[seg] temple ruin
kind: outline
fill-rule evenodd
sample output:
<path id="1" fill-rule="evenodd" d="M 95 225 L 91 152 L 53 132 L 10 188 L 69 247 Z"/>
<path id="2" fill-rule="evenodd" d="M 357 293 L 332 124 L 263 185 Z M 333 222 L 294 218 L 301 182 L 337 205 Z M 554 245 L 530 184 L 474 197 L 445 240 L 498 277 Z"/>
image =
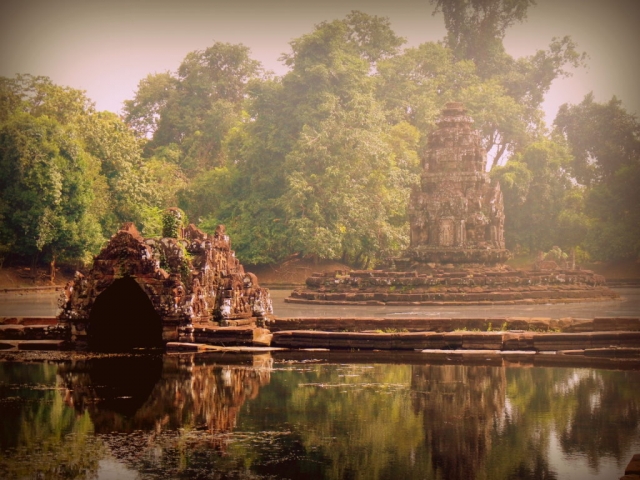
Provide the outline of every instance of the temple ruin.
<path id="1" fill-rule="evenodd" d="M 423 156 L 420 185 L 412 191 L 409 207 L 411 242 L 408 254 L 414 260 L 424 263 L 479 263 L 486 264 L 504 262 L 510 255 L 504 243 L 504 211 L 502 195 L 498 181 L 492 183 L 485 169 L 486 157 L 479 133 L 473 129 L 473 121 L 466 113 L 461 103 L 448 103 L 437 123 L 437 128 L 429 137 L 427 153 Z"/>
<path id="2" fill-rule="evenodd" d="M 437 128 L 428 138 L 427 147 L 422 154 L 420 183 L 412 192 L 409 205 L 410 233 L 410 246 L 401 257 L 390 260 L 386 268 L 379 270 L 339 271 L 314 274 L 306 280 L 306 288 L 294 290 L 285 301 L 295 303 L 394 305 L 406 304 L 429 305 L 482 303 L 536 303 L 604 300 L 618 297 L 604 285 L 604 278 L 589 271 L 548 261 L 537 262 L 532 271 L 517 270 L 503 264 L 511 255 L 505 247 L 504 232 L 505 218 L 502 193 L 498 182 L 492 182 L 485 169 L 486 157 L 479 132 L 473 129 L 473 122 L 461 103 L 447 103 L 436 123 Z"/>
<path id="3" fill-rule="evenodd" d="M 87 276 L 78 273 L 65 289 L 61 303 L 60 323 L 70 327 L 72 343 L 78 346 L 88 345 L 90 349 L 102 350 L 162 347 L 167 341 L 193 340 L 194 332 L 208 332 L 212 326 L 263 326 L 273 314 L 269 290 L 259 286 L 255 275 L 245 272 L 231 247 L 229 237 L 221 224 L 212 236 L 200 230 L 192 224 L 185 228 L 180 224 L 182 213 L 179 209 L 170 209 L 165 213 L 163 238 L 143 238 L 132 223 L 125 224 L 94 259 L 93 266 Z"/>

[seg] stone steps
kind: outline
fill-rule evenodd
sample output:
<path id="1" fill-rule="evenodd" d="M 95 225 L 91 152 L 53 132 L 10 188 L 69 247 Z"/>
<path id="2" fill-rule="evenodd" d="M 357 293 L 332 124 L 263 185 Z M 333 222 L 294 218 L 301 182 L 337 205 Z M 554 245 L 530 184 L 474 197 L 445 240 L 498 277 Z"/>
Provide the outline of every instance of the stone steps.
<path id="1" fill-rule="evenodd" d="M 69 343 L 64 340 L 0 340 L 0 351 L 31 350 L 69 350 Z"/>
<path id="2" fill-rule="evenodd" d="M 402 293 L 354 291 L 350 292 L 322 292 L 306 290 L 292 292 L 290 297 L 285 298 L 284 302 L 295 304 L 338 305 L 376 305 L 399 306 L 409 305 L 422 306 L 498 305 L 527 305 L 553 303 L 566 303 L 590 301 L 607 301 L 620 298 L 615 292 L 605 287 L 582 288 L 562 288 L 546 290 L 533 289 L 524 291 L 508 290 L 485 292 L 426 292 Z"/>
<path id="3" fill-rule="evenodd" d="M 10 324 L 8 325 L 0 325 L 0 340 L 66 340 L 69 335 L 69 329 L 67 325 L 52 324 L 14 325 Z"/>
<path id="4" fill-rule="evenodd" d="M 48 316 L 46 317 L 0 317 L 0 325 L 57 325 L 59 322 L 57 318 L 58 317 Z"/>
<path id="5" fill-rule="evenodd" d="M 530 351 L 535 352 L 575 351 L 594 356 L 634 357 L 640 347 L 640 317 L 603 317 L 590 319 L 522 317 L 454 319 L 412 318 L 275 318 L 271 330 L 250 326 L 221 327 L 210 325 L 200 325 L 179 328 L 178 344 L 251 347 L 310 348 L 390 350 Z M 36 320 L 32 319 L 17 321 L 15 317 L 0 318 L 0 350 L 55 350 L 68 348 L 68 326 L 53 324 L 54 316 L 40 319 L 45 324 L 33 324 Z M 199 351 L 200 347 L 184 346 L 192 351 Z"/>
<path id="6" fill-rule="evenodd" d="M 213 345 L 236 346 L 270 346 L 272 335 L 270 331 L 266 329 L 249 326 L 215 327 L 217 326 L 198 326 L 180 328 L 178 338 L 179 342 L 197 343 Z"/>
<path id="7" fill-rule="evenodd" d="M 358 332 L 332 332 L 303 330 L 274 332 L 271 344 L 276 347 L 293 348 L 309 348 L 391 350 L 487 350 L 549 352 L 568 350 L 581 350 L 624 347 L 640 349 L 640 332 L 545 333 L 525 332 L 470 332 L 458 331 L 441 333 L 431 332 L 374 333 Z"/>
<path id="8" fill-rule="evenodd" d="M 285 318 L 275 317 L 273 322 L 269 325 L 270 331 L 293 330 L 350 331 L 385 330 L 394 330 L 443 332 L 463 329 L 484 331 L 501 329 L 508 330 L 531 330 L 558 331 L 566 333 L 617 331 L 640 331 L 640 317 L 598 317 L 589 319 L 573 318 L 563 318 L 555 319 L 548 317 L 490 317 L 468 318 L 452 318 L 412 317 L 408 318 L 388 317 L 296 317 Z"/>
<path id="9" fill-rule="evenodd" d="M 172 353 L 186 353 L 209 352 L 227 352 L 250 353 L 265 353 L 275 351 L 281 351 L 287 349 L 272 347 L 246 346 L 223 346 L 197 343 L 179 342 L 168 342 L 166 346 L 167 352 Z"/>

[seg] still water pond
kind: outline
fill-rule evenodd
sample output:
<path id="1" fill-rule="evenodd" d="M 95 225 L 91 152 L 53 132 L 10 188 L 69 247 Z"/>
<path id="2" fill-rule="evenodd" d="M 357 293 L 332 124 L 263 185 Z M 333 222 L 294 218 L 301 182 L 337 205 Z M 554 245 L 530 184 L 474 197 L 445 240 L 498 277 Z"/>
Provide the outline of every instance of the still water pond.
<path id="1" fill-rule="evenodd" d="M 640 372 L 559 367 L 553 368 L 481 365 L 406 363 L 402 364 L 333 360 L 329 357 L 300 361 L 268 355 L 251 356 L 189 355 L 94 358 L 53 363 L 0 362 L 0 478 L 142 478 L 279 478 L 522 479 L 619 478 L 632 455 L 640 451 Z"/>

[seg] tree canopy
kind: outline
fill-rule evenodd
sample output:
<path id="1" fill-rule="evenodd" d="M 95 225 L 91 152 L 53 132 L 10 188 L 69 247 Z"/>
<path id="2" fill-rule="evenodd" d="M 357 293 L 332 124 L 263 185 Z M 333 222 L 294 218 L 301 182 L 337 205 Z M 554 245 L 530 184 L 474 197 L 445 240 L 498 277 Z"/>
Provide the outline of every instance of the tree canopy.
<path id="1" fill-rule="evenodd" d="M 82 91 L 54 85 L 48 78 L 19 75 L 12 79 L 2 78 L 0 82 L 0 101 L 7 107 L 0 122 L 0 240 L 4 252 L 27 256 L 35 263 L 39 258 L 49 260 L 54 276 L 56 259 L 70 261 L 85 260 L 124 220 L 142 223 L 156 197 L 153 186 L 146 178 L 140 147 L 133 134 L 117 116 L 109 112 L 97 112 Z"/>
<path id="2" fill-rule="evenodd" d="M 585 198 L 585 209 L 593 220 L 585 240 L 587 249 L 597 258 L 606 260 L 635 259 L 640 257 L 640 156 L 640 124 L 636 116 L 628 113 L 617 98 L 613 97 L 608 103 L 596 103 L 592 94 L 588 94 L 579 105 L 562 105 L 554 123 L 556 128 L 566 139 L 571 148 L 573 159 L 569 167 L 574 178 L 587 187 Z"/>
<path id="3" fill-rule="evenodd" d="M 638 208 L 640 141 L 638 121 L 615 98 L 601 105 L 588 95 L 580 105 L 562 105 L 551 132 L 544 123 L 541 105 L 552 82 L 584 64 L 587 58 L 569 37 L 550 39 L 549 47 L 524 58 L 512 58 L 502 44 L 508 27 L 523 21 L 534 0 L 432 0 L 435 9 L 443 13 L 448 35 L 443 40 L 403 49 L 404 39 L 394 32 L 388 19 L 354 11 L 342 19 L 325 21 L 290 43 L 290 49 L 280 58 L 289 69 L 282 77 L 265 72 L 246 46 L 217 42 L 207 48 L 188 53 L 176 71 L 152 74 L 141 80 L 133 98 L 125 102 L 122 116 L 96 111 L 82 91 L 54 85 L 48 78 L 25 75 L 0 79 L 0 189 L 0 253 L 76 260 L 87 257 L 124 221 L 133 221 L 148 235 L 160 234 L 162 208 L 180 206 L 192 221 L 209 230 L 224 222 L 244 263 L 273 263 L 295 254 L 320 259 L 340 259 L 355 266 L 370 267 L 407 247 L 409 193 L 418 180 L 419 158 L 442 107 L 449 101 L 462 101 L 482 135 L 493 177 L 501 182 L 505 200 L 507 247 L 532 254 L 556 245 L 600 259 L 638 258 L 640 254 Z"/>

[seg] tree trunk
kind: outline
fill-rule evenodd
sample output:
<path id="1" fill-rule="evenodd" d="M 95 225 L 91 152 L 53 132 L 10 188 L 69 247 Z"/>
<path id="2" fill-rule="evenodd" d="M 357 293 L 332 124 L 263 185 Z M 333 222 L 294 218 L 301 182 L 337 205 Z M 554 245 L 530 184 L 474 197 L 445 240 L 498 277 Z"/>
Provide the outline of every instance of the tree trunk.
<path id="1" fill-rule="evenodd" d="M 361 268 L 362 266 L 362 259 L 363 253 L 361 252 L 359 252 L 356 257 L 354 261 L 354 265 L 358 268 Z"/>
<path id="2" fill-rule="evenodd" d="M 500 159 L 504 153 L 506 149 L 507 145 L 503 144 L 499 149 L 494 158 L 492 162 L 491 169 L 492 169 L 498 165 Z"/>
<path id="3" fill-rule="evenodd" d="M 52 259 L 50 263 L 50 275 L 49 273 L 50 279 L 50 283 L 53 284 L 54 284 L 55 278 L 55 272 L 56 256 L 54 253 L 52 256 Z"/>
<path id="4" fill-rule="evenodd" d="M 31 271 L 31 275 L 33 283 L 36 284 L 37 282 L 37 271 L 38 257 L 38 253 L 35 253 L 32 258 Z"/>

